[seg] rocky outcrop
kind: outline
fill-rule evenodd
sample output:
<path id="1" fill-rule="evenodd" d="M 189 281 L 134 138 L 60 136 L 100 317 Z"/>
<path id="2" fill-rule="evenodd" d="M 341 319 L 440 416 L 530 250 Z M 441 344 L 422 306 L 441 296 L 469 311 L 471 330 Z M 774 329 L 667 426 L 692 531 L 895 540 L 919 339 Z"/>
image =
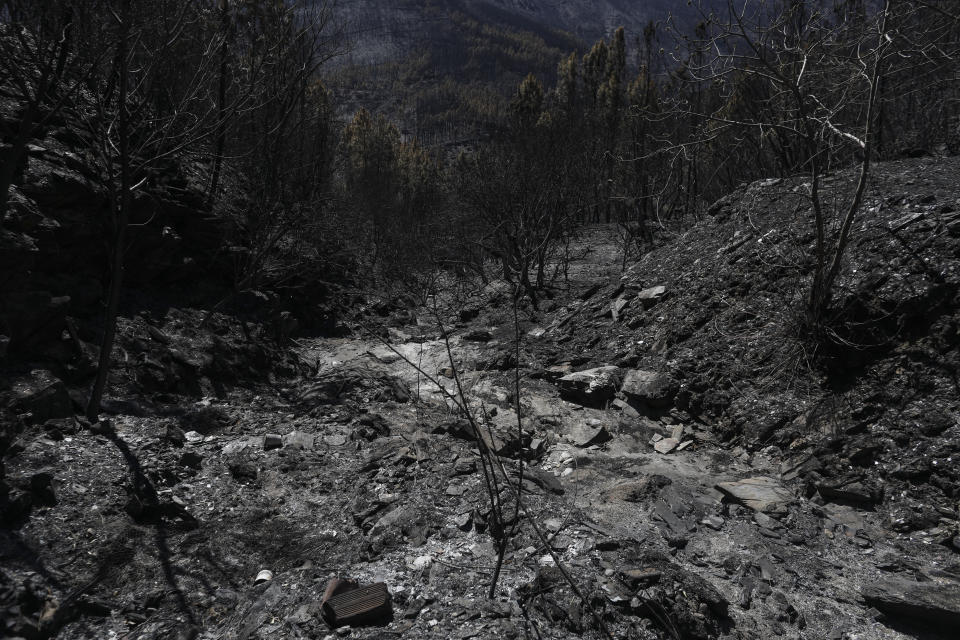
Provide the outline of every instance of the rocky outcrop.
<path id="1" fill-rule="evenodd" d="M 604 366 L 565 375 L 556 382 L 561 395 L 565 399 L 588 406 L 600 407 L 612 400 L 619 389 L 622 379 L 622 373 L 620 368 L 615 366 Z"/>
<path id="2" fill-rule="evenodd" d="M 664 285 L 659 285 L 654 287 L 648 288 L 641 291 L 636 295 L 636 299 L 640 302 L 644 309 L 650 309 L 656 305 L 667 297 L 667 289 Z"/>
<path id="3" fill-rule="evenodd" d="M 49 372 L 44 370 L 35 370 L 28 375 L 15 380 L 9 393 L 8 405 L 16 414 L 29 414 L 31 421 L 37 423 L 73 416 L 72 402 L 64 383 Z"/>
<path id="4" fill-rule="evenodd" d="M 785 513 L 787 505 L 794 499 L 793 494 L 783 485 L 772 478 L 760 476 L 732 482 L 717 483 L 716 488 L 722 492 L 732 500 L 740 503 L 758 512 L 773 513 Z"/>
<path id="5" fill-rule="evenodd" d="M 643 370 L 631 370 L 626 373 L 621 391 L 629 402 L 653 408 L 663 408 L 669 406 L 677 392 L 676 382 L 667 374 L 658 372 Z"/>
<path id="6" fill-rule="evenodd" d="M 334 368 L 321 374 L 303 390 L 300 396 L 300 402 L 309 405 L 335 404 L 350 400 L 361 402 L 393 400 L 399 402 L 407 402 L 410 398 L 410 391 L 404 383 L 385 368 L 374 364 L 358 362 Z"/>
<path id="7" fill-rule="evenodd" d="M 879 609 L 890 617 L 943 628 L 960 629 L 960 583 L 951 581 L 940 581 L 918 582 L 901 578 L 889 578 L 865 586 L 861 594 L 866 603 Z"/>
<path id="8" fill-rule="evenodd" d="M 0 225 L 0 333 L 9 337 L 11 357 L 20 357 L 45 351 L 60 339 L 67 318 L 98 318 L 108 281 L 111 226 L 107 170 L 90 150 L 90 142 L 80 133 L 86 128 L 72 107 L 65 107 L 57 116 L 55 126 L 38 127 L 35 138 L 27 146 L 22 168 L 8 192 L 8 208 Z M 201 190 L 186 177 L 196 168 L 184 161 L 150 167 L 132 202 L 124 278 L 128 289 L 140 287 L 150 289 L 177 283 L 227 282 L 226 261 L 215 260 L 224 242 L 227 219 L 213 216 Z M 12 98 L 0 94 L 0 120 L 17 110 Z M 0 134 L 16 125 L 16 118 L 0 122 Z"/>

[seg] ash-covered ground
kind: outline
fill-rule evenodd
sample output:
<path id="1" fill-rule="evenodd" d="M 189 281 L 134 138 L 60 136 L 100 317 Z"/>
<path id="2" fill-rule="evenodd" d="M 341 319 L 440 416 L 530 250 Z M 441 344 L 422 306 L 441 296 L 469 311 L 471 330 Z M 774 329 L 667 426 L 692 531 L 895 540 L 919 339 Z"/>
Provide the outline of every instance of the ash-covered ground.
<path id="1" fill-rule="evenodd" d="M 836 293 L 831 338 L 815 349 L 800 329 L 813 234 L 802 181 L 766 181 L 747 186 L 714 205 L 708 217 L 622 271 L 613 228 L 585 230 L 571 272 L 537 308 L 521 303 L 515 322 L 509 283 L 444 283 L 422 304 L 373 298 L 353 308 L 340 338 L 297 337 L 279 346 L 270 330 L 218 314 L 205 325 L 203 311 L 173 308 L 122 319 L 107 420 L 92 426 L 74 417 L 78 389 L 44 361 L 8 370 L 4 392 L 3 523 L 0 533 L 0 636 L 32 638 L 604 638 L 952 638 L 960 626 L 960 387 L 960 196 L 957 158 L 920 158 L 877 166 Z M 330 628 L 320 607 L 327 583 L 337 575 L 363 584 L 386 583 L 393 613 L 364 624 Z M 503 539 L 505 554 L 493 599 L 487 597 Z M 466 406 L 481 430 L 483 445 L 456 402 Z M 502 516 L 491 512 L 491 485 Z"/>

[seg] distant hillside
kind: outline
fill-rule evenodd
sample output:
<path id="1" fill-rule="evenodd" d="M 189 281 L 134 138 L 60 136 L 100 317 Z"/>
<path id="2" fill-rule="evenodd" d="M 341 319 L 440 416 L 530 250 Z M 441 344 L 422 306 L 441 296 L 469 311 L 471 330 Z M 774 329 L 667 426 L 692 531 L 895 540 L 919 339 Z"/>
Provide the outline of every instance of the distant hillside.
<path id="1" fill-rule="evenodd" d="M 573 51 L 583 52 L 597 39 L 609 37 L 617 27 L 624 26 L 631 44 L 649 21 L 666 21 L 671 11 L 677 12 L 680 23 L 692 23 L 696 14 L 691 6 L 666 0 L 639 2 L 632 0 L 424 0 L 354 0 L 337 4 L 336 17 L 347 33 L 350 52 L 338 61 L 328 82 L 342 102 L 342 114 L 347 116 L 360 106 L 385 113 L 401 123 L 407 132 L 423 138 L 448 139 L 482 130 L 525 75 L 532 72 L 551 82 L 559 59 Z"/>
<path id="2" fill-rule="evenodd" d="M 336 13 L 350 35 L 352 50 L 345 60 L 353 64 L 388 61 L 426 47 L 431 47 L 457 36 L 455 14 L 461 13 L 495 29 L 507 29 L 540 37 L 552 45 L 562 45 L 567 36 L 587 43 L 610 36 L 620 25 L 635 35 L 650 21 L 664 21 L 672 14 L 682 24 L 691 24 L 697 17 L 696 9 L 686 3 L 669 0 L 440 0 L 351 0 L 337 4 Z"/>

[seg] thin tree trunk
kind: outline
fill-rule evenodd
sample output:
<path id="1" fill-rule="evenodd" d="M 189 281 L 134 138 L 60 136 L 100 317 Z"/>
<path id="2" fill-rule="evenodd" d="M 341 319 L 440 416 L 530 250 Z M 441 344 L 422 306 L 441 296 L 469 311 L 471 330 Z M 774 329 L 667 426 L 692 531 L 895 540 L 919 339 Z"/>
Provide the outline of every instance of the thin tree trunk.
<path id="1" fill-rule="evenodd" d="M 890 8 L 890 0 L 886 0 L 882 9 L 878 47 L 871 76 L 862 150 L 863 156 L 856 190 L 842 222 L 840 232 L 830 260 L 830 268 L 824 272 L 825 262 L 818 257 L 818 278 L 815 279 L 812 299 L 814 320 L 819 321 L 830 305 L 834 286 L 839 273 L 854 221 L 861 207 L 870 172 L 875 132 L 874 123 L 882 74 L 881 69 L 883 56 L 886 45 L 887 18 Z"/>
<path id="2" fill-rule="evenodd" d="M 226 0 L 221 0 L 220 4 L 222 37 L 223 39 L 220 45 L 220 62 L 217 101 L 217 127 L 215 136 L 216 144 L 213 159 L 214 163 L 209 190 L 207 198 L 211 201 L 215 198 L 219 185 L 225 148 L 226 134 L 226 104 L 227 76 L 227 41 L 229 30 L 229 25 Z"/>
<path id="3" fill-rule="evenodd" d="M 120 299 L 123 281 L 125 241 L 129 212 L 131 180 L 129 150 L 129 111 L 127 102 L 129 85 L 129 66 L 128 53 L 131 13 L 131 0 L 123 0 L 120 18 L 121 22 L 117 58 L 119 64 L 118 135 L 120 174 L 120 189 L 119 198 L 114 198 L 115 206 L 113 249 L 112 256 L 112 273 L 105 316 L 103 337 L 100 349 L 97 375 L 86 410 L 87 418 L 92 422 L 98 421 L 102 399 L 110 371 L 112 350 L 115 341 Z"/>

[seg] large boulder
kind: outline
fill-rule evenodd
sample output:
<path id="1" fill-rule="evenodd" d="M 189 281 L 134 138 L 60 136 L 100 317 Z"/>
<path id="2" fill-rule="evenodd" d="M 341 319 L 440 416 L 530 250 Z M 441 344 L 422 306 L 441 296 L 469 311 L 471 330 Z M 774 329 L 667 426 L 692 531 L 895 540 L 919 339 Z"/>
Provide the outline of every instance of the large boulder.
<path id="1" fill-rule="evenodd" d="M 862 594 L 864 601 L 892 618 L 905 618 L 911 621 L 935 625 L 945 629 L 949 628 L 960 629 L 960 583 L 949 581 L 918 582 L 902 578 L 890 578 L 871 582 L 863 588 Z"/>
<path id="2" fill-rule="evenodd" d="M 14 381 L 10 394 L 9 407 L 18 414 L 30 413 L 34 422 L 44 422 L 48 420 L 71 417 L 74 413 L 71 399 L 65 384 L 48 371 L 44 370 L 34 370 L 27 376 L 18 379 Z"/>
<path id="3" fill-rule="evenodd" d="M 0 294 L 0 326 L 5 332 L 9 332 L 11 350 L 22 352 L 30 348 L 58 340 L 64 328 L 66 316 L 72 300 L 67 296 L 55 296 L 45 291 L 27 291 Z"/>
<path id="4" fill-rule="evenodd" d="M 34 202 L 28 198 L 15 186 L 11 185 L 8 191 L 7 211 L 2 224 L 8 229 L 25 233 L 30 233 L 45 224 L 50 224 L 49 219 L 42 215 Z"/>
<path id="5" fill-rule="evenodd" d="M 34 238 L 26 234 L 7 230 L 0 228 L 0 273 L 4 273 L 7 278 L 26 273 L 32 270 L 39 254 L 39 249 Z"/>
<path id="6" fill-rule="evenodd" d="M 402 380 L 383 367 L 371 362 L 358 361 L 344 364 L 322 373 L 301 393 L 300 401 L 308 405 L 319 405 L 338 404 L 348 400 L 364 403 L 371 401 L 386 401 L 407 402 L 410 398 L 410 390 Z"/>
<path id="7" fill-rule="evenodd" d="M 561 396 L 568 400 L 584 405 L 598 407 L 612 401 L 619 388 L 622 381 L 622 373 L 620 368 L 615 366 L 603 366 L 566 375 L 560 378 L 557 383 Z"/>
<path id="8" fill-rule="evenodd" d="M 794 500 L 794 495 L 789 489 L 775 479 L 764 476 L 758 476 L 731 482 L 722 482 L 714 485 L 728 498 L 758 512 L 779 514 L 787 512 L 787 505 Z"/>
<path id="9" fill-rule="evenodd" d="M 637 294 L 636 298 L 642 305 L 645 310 L 651 308 L 667 297 L 667 291 L 666 287 L 662 285 L 648 288 L 641 291 Z"/>
<path id="10" fill-rule="evenodd" d="M 51 162 L 48 157 L 32 158 L 25 176 L 25 182 L 20 188 L 25 195 L 42 207 L 68 207 L 76 205 L 91 208 L 95 208 L 104 201 L 103 193 L 87 176 L 58 162 Z"/>
<path id="11" fill-rule="evenodd" d="M 626 375 L 623 382 L 622 391 L 624 395 L 629 402 L 655 408 L 664 408 L 671 404 L 677 391 L 677 384 L 668 374 L 644 370 L 630 370 Z"/>

